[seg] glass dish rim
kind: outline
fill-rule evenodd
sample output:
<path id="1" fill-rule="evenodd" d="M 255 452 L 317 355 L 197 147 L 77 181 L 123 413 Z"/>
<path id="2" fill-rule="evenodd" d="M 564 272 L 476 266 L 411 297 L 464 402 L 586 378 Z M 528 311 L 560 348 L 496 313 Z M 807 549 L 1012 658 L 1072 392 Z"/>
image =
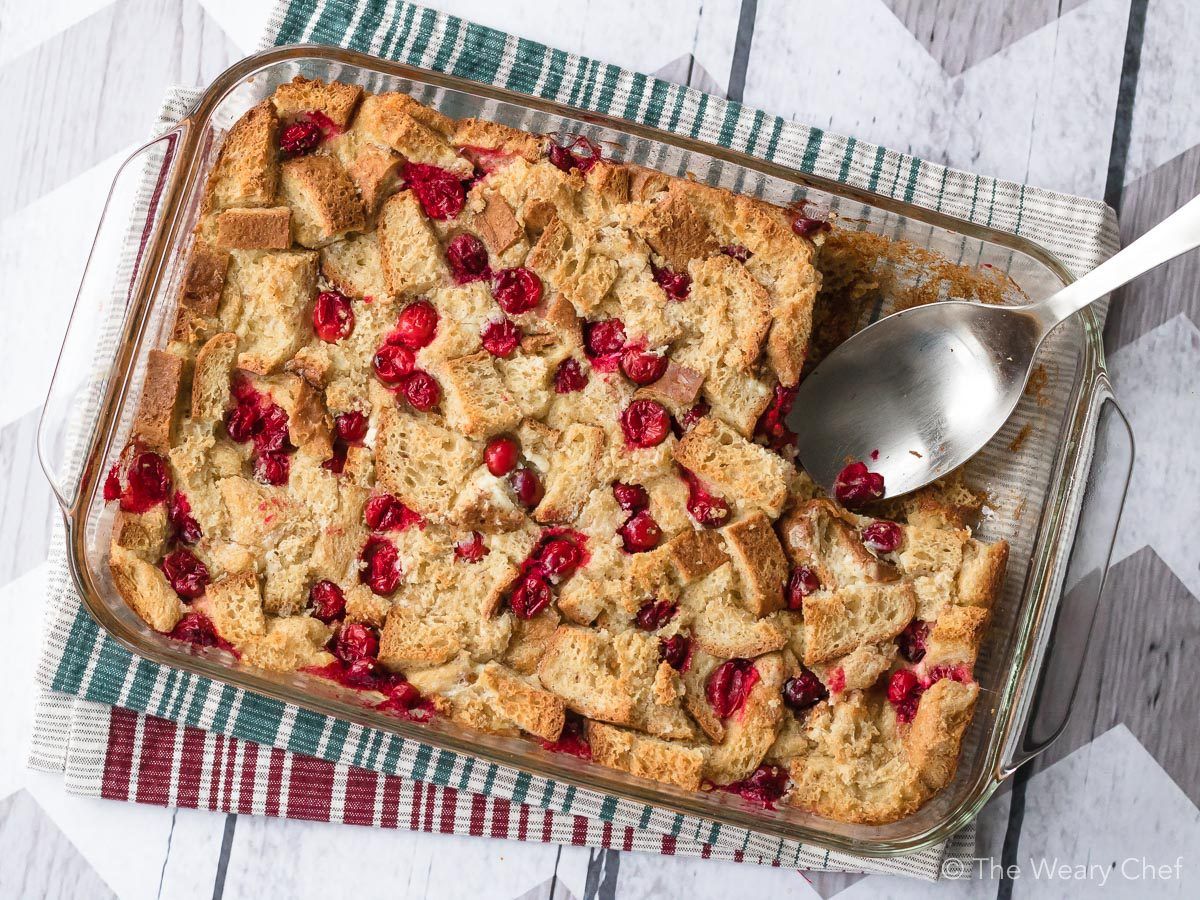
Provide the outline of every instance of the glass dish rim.
<path id="1" fill-rule="evenodd" d="M 470 745 L 466 739 L 431 730 L 359 706 L 297 690 L 210 659 L 157 646 L 116 618 L 107 606 L 87 564 L 86 514 L 131 386 L 133 367 L 145 337 L 145 324 L 169 259 L 182 248 L 180 229 L 185 223 L 180 198 L 191 191 L 204 159 L 199 141 L 204 127 L 229 93 L 249 78 L 276 65 L 309 59 L 346 65 L 606 127 L 625 134 L 696 153 L 781 180 L 858 201 L 938 228 L 1020 252 L 1040 264 L 1065 285 L 1074 277 L 1054 254 L 1028 239 L 693 138 L 471 80 L 325 45 L 290 45 L 258 52 L 236 63 L 212 81 L 174 131 L 182 140 L 168 151 L 180 157 L 160 202 L 163 216 L 144 257 L 131 293 L 124 340 L 110 368 L 110 380 L 88 439 L 80 481 L 70 506 L 65 508 L 68 567 L 85 606 L 105 631 L 130 651 L 155 662 L 326 715 L 461 754 L 643 804 L 778 837 L 865 856 L 890 857 L 914 852 L 943 841 L 972 819 L 1015 767 L 1005 764 L 1006 751 L 1023 731 L 1030 707 L 1024 689 L 1039 667 L 1074 532 L 1072 511 L 1091 461 L 1090 411 L 1107 384 L 1099 325 L 1090 309 L 1083 314 L 1080 373 L 1063 415 L 1067 438 L 1058 450 L 1050 479 L 1051 491 L 1035 536 L 1026 589 L 1018 612 L 1011 670 L 1001 684 L 996 717 L 980 750 L 986 756 L 979 776 L 958 805 L 921 832 L 906 838 L 870 841 L 756 815 L 753 811 L 711 805 L 700 792 L 691 797 L 675 796 L 662 786 L 630 784 L 598 767 L 583 773 L 568 763 L 494 747 Z"/>

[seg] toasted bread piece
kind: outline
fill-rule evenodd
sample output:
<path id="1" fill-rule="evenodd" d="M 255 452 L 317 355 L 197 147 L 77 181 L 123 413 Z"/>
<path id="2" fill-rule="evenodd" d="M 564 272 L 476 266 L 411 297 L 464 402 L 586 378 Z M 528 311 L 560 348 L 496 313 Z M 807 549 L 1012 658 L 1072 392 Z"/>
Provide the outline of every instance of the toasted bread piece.
<path id="1" fill-rule="evenodd" d="M 777 616 L 755 617 L 736 598 L 731 564 L 726 563 L 687 587 L 683 592 L 682 605 L 693 613 L 693 638 L 697 646 L 713 656 L 725 658 L 743 657 L 750 658 L 781 649 L 787 644 L 788 635 L 786 629 Z"/>
<path id="2" fill-rule="evenodd" d="M 678 417 L 695 404 L 704 380 L 704 374 L 688 367 L 669 361 L 663 376 L 650 385 L 640 388 L 637 394 L 638 398 L 645 397 L 657 401 Z"/>
<path id="3" fill-rule="evenodd" d="M 391 296 L 420 293 L 431 289 L 447 280 L 449 275 L 440 247 L 415 195 L 409 190 L 394 195 L 385 202 L 379 214 L 377 233 L 385 283 Z"/>
<path id="4" fill-rule="evenodd" d="M 178 416 L 181 383 L 183 376 L 183 359 L 169 352 L 151 349 L 148 356 L 146 372 L 133 429 L 133 439 L 146 448 L 165 455 L 171 447 Z"/>
<path id="5" fill-rule="evenodd" d="M 280 197 L 291 207 L 293 235 L 297 243 L 310 248 L 319 248 L 342 238 L 350 232 L 363 230 L 366 224 L 364 210 L 354 183 L 335 157 L 321 155 L 307 155 L 285 161 L 281 166 Z"/>
<path id="6" fill-rule="evenodd" d="M 146 559 L 157 559 L 163 554 L 169 532 L 166 504 L 158 504 L 143 513 L 135 513 L 118 509 L 114 518 L 112 534 L 112 543 L 137 554 Z"/>
<path id="7" fill-rule="evenodd" d="M 524 235 L 524 230 L 513 214 L 513 210 L 503 196 L 493 192 L 485 195 L 483 209 L 474 217 L 474 227 L 492 254 L 499 255 L 519 241 Z"/>
<path id="8" fill-rule="evenodd" d="M 346 167 L 347 172 L 357 189 L 365 211 L 368 217 L 374 217 L 386 199 L 402 185 L 403 158 L 391 151 L 384 148 L 368 145 L 360 148 L 355 157 Z"/>
<path id="9" fill-rule="evenodd" d="M 719 254 L 707 258 L 693 266 L 692 301 L 704 311 L 704 321 L 709 331 L 706 337 L 712 352 L 723 354 L 723 364 L 736 372 L 750 372 L 758 359 L 772 322 L 770 303 L 766 289 L 755 280 L 740 263 L 726 255 Z"/>
<path id="10" fill-rule="evenodd" d="M 388 290 L 384 275 L 377 233 L 369 232 L 361 235 L 356 235 L 322 248 L 320 252 L 320 266 L 322 275 L 342 293 L 349 297 L 373 300 L 388 297 Z"/>
<path id="11" fill-rule="evenodd" d="M 708 415 L 702 419 L 686 433 L 674 449 L 674 460 L 713 486 L 720 495 L 734 498 L 747 509 L 759 509 L 774 518 L 780 514 L 787 496 L 787 463 L 772 452 L 747 440 L 722 421 Z"/>
<path id="12" fill-rule="evenodd" d="M 515 428 L 521 417 L 521 413 L 503 380 L 497 371 L 491 355 L 485 349 L 470 355 L 448 360 L 441 365 L 437 373 L 444 390 L 443 408 L 445 412 L 447 424 L 468 437 L 481 439 Z"/>
<path id="13" fill-rule="evenodd" d="M 515 723 L 523 730 L 544 740 L 553 742 L 559 738 L 565 723 L 565 706 L 562 699 L 551 693 L 534 687 L 500 665 L 488 664 L 481 672 L 477 683 L 493 703 L 496 711 L 505 718 Z"/>
<path id="14" fill-rule="evenodd" d="M 969 667 L 974 665 L 990 615 L 990 609 L 977 606 L 948 606 L 938 617 L 927 639 L 924 663 L 928 667 L 944 664 L 952 665 L 965 664 Z"/>
<path id="15" fill-rule="evenodd" d="M 221 420 L 230 401 L 231 377 L 235 366 L 238 350 L 238 336 L 231 332 L 224 332 L 213 337 L 205 343 L 197 355 L 192 383 L 191 404 L 191 418 L 196 421 L 213 424 Z"/>
<path id="16" fill-rule="evenodd" d="M 599 486 L 600 465 L 605 453 L 606 438 L 603 430 L 594 426 L 572 423 L 562 433 L 551 457 L 546 479 L 546 493 L 534 512 L 534 520 L 546 524 L 564 524 L 572 522 L 578 517 L 593 490 Z"/>
<path id="17" fill-rule="evenodd" d="M 627 679 L 621 677 L 619 665 L 607 636 L 592 630 L 570 626 L 559 626 L 538 665 L 537 674 L 545 687 L 562 698 L 568 707 L 582 715 L 608 722 L 629 725 L 633 723 L 635 705 Z"/>
<path id="18" fill-rule="evenodd" d="M 748 610 L 756 616 L 761 617 L 784 608 L 783 588 L 788 576 L 788 565 L 770 520 L 759 511 L 720 529 L 728 555 L 739 578 L 742 600 Z"/>
<path id="19" fill-rule="evenodd" d="M 805 665 L 816 665 L 839 657 L 864 644 L 876 644 L 890 639 L 901 633 L 916 613 L 916 598 L 912 587 L 907 583 L 877 584 L 862 582 L 843 586 L 835 592 L 821 591 L 804 598 Z"/>
<path id="20" fill-rule="evenodd" d="M 481 449 L 454 431 L 436 423 L 426 416 L 412 416 L 391 408 L 385 409 L 380 419 L 376 450 L 377 479 L 380 486 L 399 497 L 406 505 L 424 515 L 438 517 L 444 516 L 456 495 L 480 461 Z"/>
<path id="21" fill-rule="evenodd" d="M 547 138 L 501 124 L 481 119 L 467 118 L 455 121 L 452 137 L 452 144 L 465 149 L 479 149 L 499 152 L 505 156 L 520 157 L 529 162 L 535 162 L 544 155 Z"/>
<path id="22" fill-rule="evenodd" d="M 334 661 L 333 655 L 324 649 L 331 633 L 330 628 L 317 620 L 306 616 L 292 616 L 283 618 L 269 618 L 264 635 L 249 639 L 240 649 L 242 661 L 246 664 L 273 671 L 291 671 L 302 668 L 324 666 Z"/>
<path id="23" fill-rule="evenodd" d="M 593 760 L 603 765 L 641 777 L 672 784 L 686 790 L 699 790 L 708 749 L 652 737 L 590 720 L 587 724 L 587 736 Z"/>
<path id="24" fill-rule="evenodd" d="M 265 635 L 267 626 L 263 611 L 263 602 L 257 576 L 252 571 L 230 575 L 209 585 L 206 590 L 205 595 L 211 619 L 221 637 L 238 647 L 250 639 Z"/>
<path id="25" fill-rule="evenodd" d="M 218 250 L 198 237 L 189 256 L 182 284 L 172 339 L 188 343 L 200 336 L 205 326 L 205 321 L 217 315 L 224 285 L 229 256 L 226 252 Z"/>
<path id="26" fill-rule="evenodd" d="M 291 209 L 285 206 L 267 208 L 229 209 L 220 213 L 216 220 L 216 245 L 218 249 L 287 249 L 291 243 Z"/>
<path id="27" fill-rule="evenodd" d="M 997 599 L 1007 563 L 1009 547 L 1007 543 L 1002 541 L 990 544 L 986 544 L 970 538 L 964 546 L 962 563 L 959 571 L 956 602 L 960 605 L 974 606 L 989 609 Z"/>
<path id="28" fill-rule="evenodd" d="M 363 89 L 358 85 L 307 79 L 297 74 L 292 81 L 278 86 L 272 98 L 278 116 L 285 121 L 304 117 L 306 113 L 318 112 L 339 129 L 346 129 L 363 95 Z"/>
<path id="29" fill-rule="evenodd" d="M 211 210 L 218 211 L 234 207 L 267 207 L 274 203 L 279 174 L 278 153 L 278 117 L 271 102 L 264 100 L 241 117 L 226 136 L 221 152 L 208 184 L 207 204 Z"/>
<path id="30" fill-rule="evenodd" d="M 677 572 L 685 583 L 690 583 L 710 573 L 729 560 L 723 542 L 715 531 L 686 529 L 669 541 L 666 547 Z"/>
<path id="31" fill-rule="evenodd" d="M 109 568 L 115 585 L 121 596 L 150 627 L 160 632 L 170 632 L 182 617 L 183 605 L 159 568 L 148 563 L 135 553 L 114 543 L 110 550 Z"/>
<path id="32" fill-rule="evenodd" d="M 223 295 L 221 317 L 226 330 L 235 332 L 239 338 L 238 368 L 259 374 L 268 374 L 279 370 L 311 336 L 310 309 L 316 291 L 317 253 L 304 251 L 232 251 Z"/>
<path id="33" fill-rule="evenodd" d="M 406 94 L 386 93 L 367 97 L 363 102 L 355 126 L 378 142 L 391 148 L 411 162 L 432 165 L 448 170 L 461 179 L 469 178 L 474 170 L 471 162 L 458 154 L 445 138 L 454 130 L 453 122 L 422 106 Z"/>
<path id="34" fill-rule="evenodd" d="M 662 258 L 666 267 L 677 272 L 687 272 L 689 264 L 693 259 L 703 259 L 717 253 L 720 245 L 705 219 L 696 211 L 683 191 L 670 190 L 667 195 L 651 206 L 638 224 L 638 230 L 656 254 Z"/>
<path id="35" fill-rule="evenodd" d="M 398 604 L 389 611 L 380 639 L 379 661 L 393 671 L 403 672 L 411 668 L 426 668 L 440 665 L 454 658 L 464 649 L 457 628 L 445 621 L 428 619 L 417 612 Z"/>

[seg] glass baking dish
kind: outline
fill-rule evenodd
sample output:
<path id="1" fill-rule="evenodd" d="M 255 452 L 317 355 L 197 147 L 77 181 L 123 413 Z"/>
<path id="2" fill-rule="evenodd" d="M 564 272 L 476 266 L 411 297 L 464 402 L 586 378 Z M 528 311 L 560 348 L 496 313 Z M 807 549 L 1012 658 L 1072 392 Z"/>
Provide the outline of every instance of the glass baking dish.
<path id="1" fill-rule="evenodd" d="M 531 742 L 486 735 L 440 721 L 419 726 L 373 710 L 343 688 L 315 676 L 242 669 L 225 653 L 191 649 L 150 630 L 120 599 L 105 565 L 112 519 L 101 498 L 101 481 L 128 438 L 148 350 L 166 343 L 202 191 L 222 135 L 242 113 L 296 75 L 358 83 L 370 91 L 403 90 L 452 117 L 479 116 L 535 132 L 585 134 L 615 157 L 785 205 L 803 201 L 836 213 L 845 228 L 871 232 L 990 277 L 1003 272 L 1006 297 L 1039 300 L 1071 280 L 1064 266 L 1045 250 L 1020 238 L 688 138 L 469 81 L 326 46 L 294 46 L 268 50 L 237 63 L 214 81 L 179 125 L 137 151 L 120 170 L 105 210 L 53 380 L 39 432 L 39 454 L 65 516 L 69 564 L 85 607 L 115 639 L 142 657 L 325 714 L 596 791 L 771 835 L 862 855 L 891 856 L 929 847 L 966 825 L 1008 775 L 1047 746 L 1065 724 L 1102 583 L 1132 459 L 1132 442 L 1106 379 L 1099 325 L 1089 309 L 1060 328 L 1043 347 L 1040 388 L 1026 396 L 1006 428 L 969 466 L 969 480 L 989 491 L 991 511 L 977 529 L 983 539 L 1007 539 L 1012 546 L 1007 579 L 976 668 L 981 694 L 953 782 L 914 815 L 884 826 L 848 825 L 789 808 L 762 811 L 729 794 L 683 791 L 544 750 Z M 897 302 L 885 289 L 874 315 L 887 313 Z M 892 285 L 925 277 L 911 265 Z"/>

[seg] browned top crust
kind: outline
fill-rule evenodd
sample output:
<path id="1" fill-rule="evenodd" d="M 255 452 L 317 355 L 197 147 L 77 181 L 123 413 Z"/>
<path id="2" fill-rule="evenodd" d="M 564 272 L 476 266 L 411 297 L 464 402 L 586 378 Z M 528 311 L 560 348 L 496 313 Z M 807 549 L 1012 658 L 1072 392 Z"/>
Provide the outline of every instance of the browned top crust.
<path id="1" fill-rule="evenodd" d="M 688 790 L 738 782 L 773 764 L 791 776 L 784 802 L 848 822 L 885 822 L 910 814 L 950 780 L 979 689 L 971 676 L 1007 561 L 1007 546 L 981 542 L 964 524 L 974 496 L 957 482 L 874 511 L 894 522 L 890 551 L 864 535 L 875 520 L 822 497 L 799 468 L 776 414 L 802 373 L 819 283 L 813 242 L 795 232 L 789 210 L 592 154 L 587 142 L 533 135 L 484 120 L 455 121 L 407 96 L 296 77 L 232 126 L 209 180 L 168 348 L 151 351 L 130 450 L 112 473 L 125 501 L 133 464 L 155 477 L 154 452 L 170 475 L 169 500 L 144 509 L 124 501 L 113 522 L 109 568 L 119 592 L 150 627 L 169 633 L 184 616 L 204 615 L 247 665 L 281 671 L 324 669 L 363 689 L 366 702 L 411 702 L 400 676 L 426 700 L 419 706 L 464 727 L 547 742 L 587 739 L 596 763 Z M 190 553 L 208 574 L 203 590 L 178 574 Z M 893 678 L 910 685 L 903 702 L 887 699 Z M 814 702 L 797 705 L 795 678 L 810 686 Z"/>

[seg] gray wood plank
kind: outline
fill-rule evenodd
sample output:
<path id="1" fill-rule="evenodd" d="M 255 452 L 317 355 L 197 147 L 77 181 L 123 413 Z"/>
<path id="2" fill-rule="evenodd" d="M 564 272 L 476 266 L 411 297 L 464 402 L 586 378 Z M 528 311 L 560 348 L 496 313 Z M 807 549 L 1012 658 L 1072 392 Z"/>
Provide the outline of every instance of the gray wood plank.
<path id="1" fill-rule="evenodd" d="M 53 519 L 59 512 L 37 460 L 35 446 L 39 408 L 0 428 L 0 536 L 0 587 L 28 571 L 46 558 Z"/>
<path id="2" fill-rule="evenodd" d="M 93 898 L 100 900 L 116 896 L 28 792 L 21 790 L 0 803 L 0 897 L 13 898 Z"/>

